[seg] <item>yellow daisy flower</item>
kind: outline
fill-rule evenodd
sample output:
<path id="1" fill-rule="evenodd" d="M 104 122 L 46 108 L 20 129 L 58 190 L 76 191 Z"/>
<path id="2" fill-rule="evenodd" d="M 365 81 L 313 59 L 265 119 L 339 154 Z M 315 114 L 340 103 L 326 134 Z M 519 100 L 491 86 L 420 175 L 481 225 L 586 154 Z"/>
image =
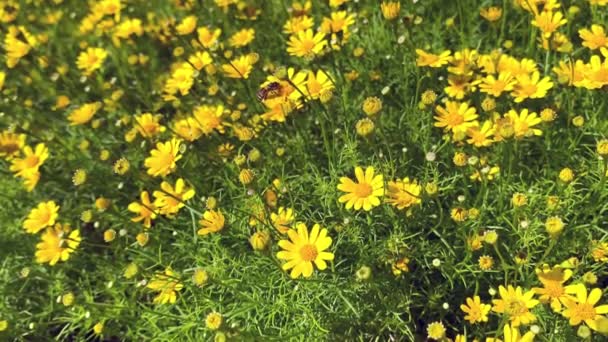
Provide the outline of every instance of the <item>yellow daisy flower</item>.
<path id="1" fill-rule="evenodd" d="M 151 221 L 157 217 L 157 209 L 154 204 L 150 201 L 150 197 L 147 191 L 143 191 L 140 195 L 141 202 L 131 202 L 128 206 L 128 210 L 139 215 L 131 219 L 134 222 L 142 222 L 145 228 L 151 228 Z"/>
<path id="2" fill-rule="evenodd" d="M 27 178 L 32 175 L 37 173 L 41 165 L 45 162 L 49 155 L 48 149 L 44 143 L 40 143 L 36 145 L 34 150 L 29 146 L 25 146 L 22 157 L 12 159 L 10 169 L 16 176 L 20 177 Z"/>
<path id="3" fill-rule="evenodd" d="M 243 29 L 237 32 L 230 37 L 229 42 L 230 46 L 235 47 L 243 47 L 248 45 L 254 40 L 255 36 L 255 30 L 251 28 L 247 29 Z"/>
<path id="4" fill-rule="evenodd" d="M 283 260 L 288 260 L 281 268 L 286 271 L 291 269 L 290 274 L 291 278 L 297 278 L 301 275 L 305 277 L 310 277 L 313 272 L 313 262 L 319 270 L 323 270 L 327 268 L 326 260 L 334 260 L 334 254 L 326 251 L 330 246 L 332 242 L 331 237 L 327 236 L 327 229 L 321 229 L 320 224 L 315 224 L 309 234 L 306 224 L 300 223 L 296 227 L 297 230 L 289 230 L 288 235 L 290 240 L 279 240 L 278 245 L 284 250 L 277 252 L 277 258 Z"/>
<path id="5" fill-rule="evenodd" d="M 416 49 L 415 51 L 418 56 L 416 62 L 416 66 L 421 67 L 428 66 L 434 68 L 439 68 L 449 63 L 452 59 L 451 55 L 451 51 L 447 50 L 438 55 L 432 54 L 433 53 L 428 53 L 421 49 Z"/>
<path id="6" fill-rule="evenodd" d="M 183 289 L 183 285 L 178 276 L 172 269 L 171 267 L 167 267 L 164 272 L 157 272 L 146 286 L 149 290 L 150 289 L 159 293 L 153 300 L 153 303 L 158 304 L 166 304 L 168 303 L 172 304 L 176 302 L 176 294 Z"/>
<path id="7" fill-rule="evenodd" d="M 179 210 L 185 206 L 184 202 L 192 198 L 195 194 L 195 190 L 186 186 L 183 179 L 179 178 L 176 182 L 174 187 L 169 183 L 164 180 L 161 184 L 161 191 L 154 191 L 153 195 L 155 199 L 154 203 L 155 207 L 159 209 L 160 214 L 165 215 L 169 215 L 176 214 Z"/>
<path id="8" fill-rule="evenodd" d="M 543 303 L 550 303 L 551 308 L 556 312 L 561 312 L 562 308 L 562 304 L 564 300 L 570 297 L 570 296 L 566 294 L 564 285 L 563 284 L 571 278 L 573 274 L 572 270 L 563 268 L 558 266 L 552 268 L 548 267 L 538 268 L 535 271 L 538 278 L 543 286 L 542 288 L 536 287 L 531 289 L 539 296 L 539 300 Z"/>
<path id="9" fill-rule="evenodd" d="M 423 187 L 419 185 L 415 179 L 411 181 L 407 176 L 402 180 L 392 181 L 388 182 L 387 189 L 387 197 L 386 202 L 390 204 L 398 209 L 402 210 L 421 203 L 421 199 L 420 195 Z"/>
<path id="10" fill-rule="evenodd" d="M 69 259 L 70 254 L 74 252 L 79 245 L 81 240 L 80 234 L 78 230 L 72 231 L 69 225 L 56 224 L 54 227 L 48 227 L 41 236 L 41 242 L 36 245 L 37 252 L 35 252 L 36 262 L 41 263 L 49 263 L 49 265 L 54 266 L 59 261 L 65 261 Z"/>
<path id="11" fill-rule="evenodd" d="M 290 37 L 288 44 L 287 51 L 291 56 L 312 58 L 320 53 L 327 44 L 325 36 L 321 31 L 314 34 L 312 29 L 307 29 L 307 30 L 298 32 Z"/>
<path id="12" fill-rule="evenodd" d="M 227 64 L 222 64 L 222 69 L 227 77 L 232 78 L 240 78 L 247 79 L 253 67 L 253 62 L 249 55 L 244 55 L 232 60 Z"/>
<path id="13" fill-rule="evenodd" d="M 224 228 L 225 220 L 224 216 L 219 209 L 217 210 L 208 210 L 203 213 L 203 216 L 199 222 L 202 228 L 198 230 L 197 235 L 206 235 L 211 233 L 215 233 L 220 231 Z"/>
<path id="14" fill-rule="evenodd" d="M 340 184 L 337 186 L 338 190 L 347 193 L 339 198 L 339 203 L 346 203 L 346 209 L 354 208 L 356 210 L 362 209 L 368 211 L 380 204 L 379 196 L 380 197 L 384 195 L 384 190 L 383 175 L 374 175 L 374 168 L 370 166 L 364 172 L 362 168 L 358 166 L 355 169 L 356 183 L 347 177 L 340 177 Z"/>
<path id="15" fill-rule="evenodd" d="M 176 138 L 172 138 L 170 141 L 162 142 L 158 142 L 155 149 L 151 150 L 149 157 L 145 159 L 144 164 L 147 168 L 147 173 L 155 177 L 160 176 L 166 176 L 171 173 L 176 169 L 176 162 L 182 158 L 180 151 L 181 144 L 180 140 Z"/>
<path id="16" fill-rule="evenodd" d="M 608 318 L 603 314 L 608 314 L 608 304 L 595 306 L 600 300 L 602 296 L 602 290 L 598 288 L 595 288 L 588 292 L 584 284 L 579 283 L 565 287 L 565 292 L 568 294 L 574 295 L 574 298 L 565 298 L 563 302 L 565 309 L 562 313 L 564 317 L 569 319 L 569 325 L 576 326 L 583 322 L 590 328 L 597 331 L 600 322 L 604 322 Z"/>
<path id="17" fill-rule="evenodd" d="M 536 321 L 536 316 L 529 310 L 540 303 L 538 300 L 534 299 L 534 291 L 531 290 L 524 293 L 522 288 L 518 286 L 515 288 L 509 285 L 506 289 L 502 284 L 499 288 L 499 294 L 501 298 L 492 300 L 493 305 L 492 310 L 497 313 L 506 315 L 513 327 L 517 327 L 522 324 L 527 324 Z"/>
<path id="18" fill-rule="evenodd" d="M 93 102 L 91 103 L 87 103 L 76 109 L 71 112 L 68 116 L 69 121 L 71 126 L 84 124 L 88 123 L 102 106 L 101 102 Z"/>
<path id="19" fill-rule="evenodd" d="M 487 304 L 483 304 L 479 296 L 475 296 L 472 298 L 466 298 L 466 304 L 461 304 L 460 309 L 466 314 L 464 319 L 468 321 L 472 324 L 488 321 L 488 314 L 491 309 L 491 305 Z"/>
<path id="20" fill-rule="evenodd" d="M 86 50 L 80 53 L 77 59 L 77 65 L 78 69 L 82 70 L 84 75 L 88 76 L 101 67 L 108 55 L 107 51 L 102 48 L 93 48 L 91 47 Z"/>
<path id="21" fill-rule="evenodd" d="M 42 202 L 37 205 L 37 207 L 31 210 L 23 224 L 23 227 L 28 233 L 33 234 L 37 233 L 46 227 L 54 225 L 58 215 L 59 208 L 54 201 L 49 201 L 47 202 Z"/>

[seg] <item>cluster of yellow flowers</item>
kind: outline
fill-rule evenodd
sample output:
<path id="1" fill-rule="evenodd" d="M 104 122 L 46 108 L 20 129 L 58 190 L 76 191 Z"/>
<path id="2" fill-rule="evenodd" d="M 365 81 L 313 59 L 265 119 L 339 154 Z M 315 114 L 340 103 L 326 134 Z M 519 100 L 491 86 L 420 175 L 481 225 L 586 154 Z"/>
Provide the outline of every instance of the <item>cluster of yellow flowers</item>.
<path id="1" fill-rule="evenodd" d="M 246 310 L 231 310 L 224 302 L 250 300 L 255 304 L 263 297 L 238 291 L 249 279 L 224 279 L 247 274 L 227 262 L 276 281 L 271 290 L 258 283 L 246 290 L 318 293 L 319 310 L 344 306 L 361 320 L 381 306 L 366 302 L 387 290 L 410 302 L 387 308 L 369 324 L 382 337 L 447 341 L 533 342 L 551 317 L 560 327 L 573 326 L 581 338 L 608 333 L 608 308 L 598 276 L 606 276 L 608 245 L 601 230 L 603 208 L 576 211 L 581 205 L 603 203 L 608 167 L 608 146 L 602 117 L 608 80 L 607 0 L 576 1 L 567 8 L 558 0 L 517 0 L 501 3 L 431 2 L 323 0 L 278 2 L 173 0 L 156 3 L 122 0 L 88 1 L 80 8 L 65 0 L 0 0 L 0 22 L 5 59 L 0 81 L 5 109 L 0 110 L 0 166 L 6 166 L 11 192 L 21 191 L 20 234 L 38 239 L 33 256 L 40 269 L 76 273 L 90 253 L 108 268 L 120 266 L 122 292 L 143 290 L 152 304 L 185 306 L 201 287 L 214 306 L 198 318 L 220 342 L 242 327 L 225 323 Z M 423 15 L 446 12 L 443 6 L 459 12 L 437 24 L 446 27 L 422 27 Z M 475 46 L 465 7 L 481 18 L 480 44 Z M 90 311 L 82 312 L 88 330 L 101 337 L 109 321 L 89 321 Z M 57 303 L 73 307 L 76 294 L 62 289 Z M 179 319 L 193 312 L 162 313 L 159 306 L 151 313 Z M 286 305 L 279 299 L 272 320 Z M 357 82 L 362 71 L 368 74 L 369 82 Z M 371 278 L 378 268 L 389 277 Z M 327 293 L 339 299 L 339 304 L 327 302 Z M 0 332 L 8 329 L 8 321 L 1 319 Z M 121 308 L 90 301 L 86 305 Z M 104 256 L 116 257 L 108 267 Z M 320 277 L 296 283 L 291 279 Z M 104 286 L 110 292 L 115 280 Z M 116 300 L 104 294 L 99 300 Z"/>

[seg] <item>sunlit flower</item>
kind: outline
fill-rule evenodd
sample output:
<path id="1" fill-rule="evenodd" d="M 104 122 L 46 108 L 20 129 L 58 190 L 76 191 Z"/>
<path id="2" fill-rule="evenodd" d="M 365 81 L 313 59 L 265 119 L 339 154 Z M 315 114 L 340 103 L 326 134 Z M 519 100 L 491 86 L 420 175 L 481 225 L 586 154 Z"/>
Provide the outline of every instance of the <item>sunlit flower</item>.
<path id="1" fill-rule="evenodd" d="M 108 55 L 107 51 L 102 48 L 92 48 L 92 47 L 80 53 L 77 59 L 77 65 L 78 69 L 82 70 L 84 75 L 88 76 L 101 67 Z"/>
<path id="2" fill-rule="evenodd" d="M 206 235 L 211 233 L 215 233 L 220 231 L 224 228 L 225 220 L 224 216 L 220 210 L 208 210 L 203 213 L 203 216 L 199 222 L 202 228 L 199 229 L 197 233 L 199 235 Z"/>
<path id="3" fill-rule="evenodd" d="M 166 176 L 174 171 L 177 167 L 176 162 L 182 158 L 182 154 L 180 153 L 181 141 L 173 137 L 170 141 L 162 142 L 158 142 L 155 149 L 151 150 L 149 157 L 145 159 L 144 164 L 147 168 L 147 173 L 155 177 L 160 176 Z"/>
<path id="4" fill-rule="evenodd" d="M 515 98 L 514 102 L 518 103 L 528 98 L 541 98 L 545 97 L 548 91 L 553 87 L 553 83 L 549 77 L 544 77 L 540 80 L 540 73 L 536 71 L 531 74 L 532 75 L 526 74 L 520 75 L 516 77 L 517 82 L 511 94 Z"/>
<path id="5" fill-rule="evenodd" d="M 447 101 L 444 108 L 439 105 L 435 107 L 437 114 L 434 118 L 436 121 L 433 126 L 443 128 L 447 131 L 451 131 L 455 134 L 464 134 L 466 130 L 474 126 L 475 126 L 474 120 L 478 117 L 475 107 L 469 107 L 468 103 L 465 102 Z"/>
<path id="6" fill-rule="evenodd" d="M 500 19 L 502 15 L 502 10 L 500 7 L 492 6 L 491 7 L 483 8 L 480 9 L 480 15 L 485 19 L 490 22 L 494 22 Z"/>
<path id="7" fill-rule="evenodd" d="M 445 336 L 446 330 L 444 326 L 440 321 L 430 323 L 427 327 L 427 332 L 428 338 L 438 340 L 442 340 Z"/>
<path id="8" fill-rule="evenodd" d="M 285 234 L 290 229 L 292 225 L 295 220 L 295 216 L 292 208 L 279 207 L 277 213 L 271 213 L 271 220 L 272 224 L 280 233 Z"/>
<path id="9" fill-rule="evenodd" d="M 237 47 L 243 47 L 248 45 L 254 40 L 255 36 L 255 30 L 250 28 L 248 29 L 243 29 L 237 32 L 231 36 L 229 40 L 230 46 Z"/>
<path id="10" fill-rule="evenodd" d="M 416 49 L 415 53 L 419 56 L 416 61 L 416 65 L 420 67 L 428 66 L 434 68 L 439 68 L 449 63 L 452 59 L 451 55 L 451 51 L 447 50 L 442 52 L 441 54 L 437 55 L 430 53 L 425 52 L 425 51 L 420 49 Z"/>
<path id="11" fill-rule="evenodd" d="M 517 286 L 516 288 L 510 285 L 506 289 L 502 284 L 499 288 L 500 299 L 496 299 L 492 300 L 493 305 L 492 310 L 497 313 L 506 315 L 513 327 L 517 327 L 521 324 L 527 324 L 536 321 L 536 316 L 529 310 L 540 303 L 538 300 L 534 299 L 534 291 L 531 290 L 524 293 L 521 287 Z"/>
<path id="12" fill-rule="evenodd" d="M 562 304 L 569 296 L 567 295 L 563 284 L 571 278 L 573 274 L 572 270 L 557 266 L 552 268 L 546 267 L 536 269 L 536 274 L 543 287 L 541 288 L 536 287 L 532 289 L 539 296 L 539 300 L 543 303 L 550 303 L 552 309 L 556 312 L 561 312 L 562 308 Z"/>
<path id="13" fill-rule="evenodd" d="M 197 17 L 193 15 L 191 15 L 186 17 L 176 26 L 176 30 L 179 35 L 187 35 L 191 33 L 196 29 L 197 23 Z"/>
<path id="14" fill-rule="evenodd" d="M 588 292 L 584 284 L 578 283 L 579 284 L 570 285 L 565 288 L 566 293 L 573 295 L 573 297 L 564 299 L 563 302 L 565 308 L 562 314 L 564 317 L 569 319 L 569 325 L 576 326 L 583 322 L 590 328 L 597 331 L 599 323 L 608 319 L 607 317 L 602 315 L 608 314 L 608 306 L 607 304 L 595 306 L 600 300 L 602 296 L 602 290 L 598 288 L 595 288 Z"/>
<path id="15" fill-rule="evenodd" d="M 396 18 L 399 14 L 401 6 L 400 2 L 395 2 L 391 1 L 389 2 L 383 1 L 380 6 L 383 17 L 387 20 L 392 20 Z"/>
<path id="16" fill-rule="evenodd" d="M 555 13 L 551 11 L 543 11 L 539 13 L 541 14 L 536 14 L 534 19 L 531 22 L 532 25 L 538 27 L 541 31 L 545 37 L 549 37 L 560 27 L 566 24 L 567 20 L 560 11 Z"/>
<path id="17" fill-rule="evenodd" d="M 479 88 L 481 92 L 489 94 L 495 97 L 499 97 L 503 92 L 508 92 L 512 91 L 516 83 L 515 77 L 514 79 L 509 72 L 501 72 L 496 79 L 494 75 L 489 75 L 483 78 Z"/>
<path id="18" fill-rule="evenodd" d="M 191 199 L 195 194 L 195 189 L 187 187 L 183 179 L 179 178 L 176 182 L 174 187 L 169 183 L 164 180 L 161 184 L 161 191 L 154 191 L 153 196 L 155 197 L 154 206 L 159 209 L 161 215 L 169 215 L 176 214 L 179 210 L 185 206 L 185 201 Z"/>
<path id="19" fill-rule="evenodd" d="M 472 298 L 466 298 L 466 304 L 461 304 L 460 309 L 466 314 L 464 319 L 468 321 L 472 324 L 488 321 L 488 314 L 491 309 L 491 305 L 487 304 L 483 304 L 479 296 L 475 296 Z"/>
<path id="20" fill-rule="evenodd" d="M 323 49 L 327 43 L 325 39 L 325 35 L 321 32 L 313 33 L 312 29 L 306 29 L 308 30 L 298 32 L 290 37 L 288 44 L 287 51 L 290 55 L 298 57 L 302 57 L 311 58 L 320 53 Z"/>
<path id="21" fill-rule="evenodd" d="M 227 77 L 232 78 L 242 78 L 246 79 L 248 78 L 253 66 L 253 62 L 249 55 L 244 55 L 232 60 L 227 64 L 222 64 L 222 69 Z"/>
<path id="22" fill-rule="evenodd" d="M 25 146 L 23 150 L 23 156 L 12 159 L 11 162 L 10 171 L 14 172 L 16 176 L 26 178 L 38 172 L 41 165 L 46 161 L 49 156 L 49 152 L 48 149 L 44 143 L 40 143 L 36 145 L 35 149 L 33 149 L 29 146 Z"/>
<path id="23" fill-rule="evenodd" d="M 379 197 L 384 196 L 384 186 L 382 174 L 374 175 L 374 168 L 370 166 L 364 172 L 362 168 L 358 166 L 355 169 L 356 183 L 347 177 L 340 177 L 340 184 L 337 186 L 338 190 L 347 193 L 339 198 L 339 203 L 346 203 L 346 209 L 354 208 L 356 211 L 361 209 L 368 211 L 381 203 Z"/>
<path id="24" fill-rule="evenodd" d="M 326 251 L 330 246 L 332 242 L 331 237 L 327 236 L 327 229 L 321 229 L 320 224 L 314 224 L 309 234 L 306 224 L 300 223 L 296 225 L 297 231 L 292 229 L 287 232 L 290 240 L 280 240 L 278 243 L 282 250 L 277 253 L 277 258 L 288 261 L 281 266 L 283 270 L 291 270 L 290 274 L 291 278 L 297 278 L 301 275 L 305 277 L 310 277 L 313 272 L 313 262 L 319 270 L 325 270 L 327 267 L 326 260 L 330 261 L 334 259 L 334 254 Z"/>
<path id="25" fill-rule="evenodd" d="M 36 207 L 31 210 L 23 224 L 23 228 L 30 234 L 34 234 L 45 228 L 49 226 L 53 226 L 55 222 L 58 217 L 58 211 L 60 207 L 56 205 L 54 201 L 49 201 L 47 202 L 40 202 Z"/>
<path id="26" fill-rule="evenodd" d="M 505 115 L 505 119 L 506 118 L 510 120 L 514 131 L 515 137 L 518 139 L 535 135 L 538 136 L 542 135 L 542 131 L 537 128 L 532 128 L 542 122 L 542 121 L 535 112 L 530 113 L 527 109 L 523 109 L 519 114 L 515 110 L 511 110 Z"/>
<path id="27" fill-rule="evenodd" d="M 57 224 L 53 227 L 50 227 L 45 230 L 41 236 L 41 242 L 36 245 L 37 250 L 35 253 L 37 263 L 48 263 L 52 266 L 61 261 L 65 261 L 69 259 L 71 253 L 73 253 L 80 244 L 81 239 L 79 230 L 71 230 L 70 226 L 66 224 L 65 225 Z"/>
<path id="28" fill-rule="evenodd" d="M 222 31 L 221 29 L 210 29 L 206 27 L 201 27 L 197 29 L 198 40 L 202 45 L 202 46 L 206 48 L 214 48 L 217 43 Z"/>
<path id="29" fill-rule="evenodd" d="M 391 181 L 387 183 L 386 202 L 401 210 L 406 209 L 410 207 L 421 203 L 421 192 L 422 188 L 415 179 L 410 181 L 409 177 L 406 177 L 401 180 Z"/>
<path id="30" fill-rule="evenodd" d="M 91 103 L 87 103 L 72 111 L 68 116 L 68 120 L 70 121 L 70 125 L 80 125 L 88 123 L 102 106 L 101 102 L 93 102 Z"/>
<path id="31" fill-rule="evenodd" d="M 518 327 L 512 324 L 507 324 L 504 325 L 502 339 L 494 338 L 486 338 L 486 342 L 534 342 L 535 334 L 531 331 L 527 332 L 522 336 Z"/>
<path id="32" fill-rule="evenodd" d="M 318 99 L 325 93 L 333 90 L 334 86 L 333 82 L 327 74 L 323 70 L 319 70 L 316 74 L 312 71 L 309 71 L 308 76 L 306 82 L 306 92 L 309 97 L 313 99 Z"/>
<path id="33" fill-rule="evenodd" d="M 223 121 L 224 110 L 224 106 L 220 105 L 214 106 L 205 105 L 201 105 L 194 108 L 193 113 L 193 122 L 196 124 L 203 134 L 208 135 L 215 131 L 222 134 L 225 132 Z"/>
<path id="34" fill-rule="evenodd" d="M 177 293 L 183 289 L 183 285 L 177 274 L 173 271 L 171 267 L 167 267 L 163 273 L 157 272 L 146 286 L 147 288 L 159 293 L 152 301 L 156 304 L 165 304 L 169 303 L 172 304 L 176 302 Z"/>
<path id="35" fill-rule="evenodd" d="M 154 204 L 150 201 L 150 197 L 147 191 L 143 191 L 140 195 L 141 202 L 131 202 L 128 207 L 128 210 L 139 215 L 131 219 L 134 222 L 142 222 L 145 228 L 150 228 L 152 220 L 157 217 L 157 209 Z"/>
<path id="36" fill-rule="evenodd" d="M 165 127 L 159 123 L 163 115 L 159 114 L 143 113 L 135 116 L 135 121 L 134 125 L 140 135 L 145 138 L 150 138 L 155 136 L 165 131 Z"/>
<path id="37" fill-rule="evenodd" d="M 7 131 L 0 132 L 0 156 L 8 160 L 9 160 L 18 155 L 18 154 L 25 144 L 26 136 L 25 134 L 19 134 Z"/>

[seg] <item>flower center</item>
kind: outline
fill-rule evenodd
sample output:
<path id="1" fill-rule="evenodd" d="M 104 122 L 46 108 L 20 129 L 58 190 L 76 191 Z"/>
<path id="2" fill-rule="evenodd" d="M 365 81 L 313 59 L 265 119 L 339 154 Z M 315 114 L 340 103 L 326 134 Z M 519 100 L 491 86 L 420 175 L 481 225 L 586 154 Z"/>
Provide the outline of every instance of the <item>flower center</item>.
<path id="1" fill-rule="evenodd" d="M 516 300 L 509 302 L 507 305 L 506 311 L 509 315 L 514 316 L 516 316 L 524 314 L 528 311 L 526 306 L 524 302 L 520 300 Z"/>
<path id="2" fill-rule="evenodd" d="M 583 303 L 578 305 L 577 305 L 574 310 L 575 315 L 581 319 L 582 320 L 595 319 L 596 313 L 595 309 L 592 304 L 587 303 Z"/>
<path id="3" fill-rule="evenodd" d="M 458 113 L 449 113 L 446 121 L 447 121 L 450 127 L 455 127 L 463 123 L 464 121 L 464 116 Z"/>
<path id="4" fill-rule="evenodd" d="M 38 156 L 34 155 L 30 155 L 25 159 L 24 163 L 26 166 L 26 167 L 30 169 L 35 167 L 38 165 L 39 161 L 39 160 Z"/>
<path id="5" fill-rule="evenodd" d="M 560 283 L 552 282 L 545 284 L 545 286 L 546 294 L 553 298 L 558 298 L 564 294 L 564 290 Z"/>
<path id="6" fill-rule="evenodd" d="M 305 40 L 301 43 L 304 51 L 308 52 L 312 51 L 315 46 L 315 42 L 312 40 Z"/>
<path id="7" fill-rule="evenodd" d="M 363 198 L 367 197 L 371 195 L 373 191 L 373 189 L 370 184 L 365 183 L 361 183 L 357 185 L 354 191 L 354 192 L 357 197 Z"/>
<path id="8" fill-rule="evenodd" d="M 318 255 L 318 252 L 316 246 L 311 244 L 305 244 L 300 250 L 300 254 L 301 258 L 305 261 L 312 261 L 316 259 Z"/>

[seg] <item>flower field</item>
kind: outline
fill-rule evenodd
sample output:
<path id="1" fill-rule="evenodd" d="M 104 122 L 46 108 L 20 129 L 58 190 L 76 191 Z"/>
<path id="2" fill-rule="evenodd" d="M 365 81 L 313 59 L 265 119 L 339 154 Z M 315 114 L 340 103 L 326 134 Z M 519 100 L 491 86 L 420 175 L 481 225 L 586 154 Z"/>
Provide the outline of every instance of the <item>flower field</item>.
<path id="1" fill-rule="evenodd" d="M 0 341 L 452 341 L 457 342 L 608 341 L 608 153 L 608 0 L 383 0 L 87 0 L 0 0 L 0 209 Z"/>

